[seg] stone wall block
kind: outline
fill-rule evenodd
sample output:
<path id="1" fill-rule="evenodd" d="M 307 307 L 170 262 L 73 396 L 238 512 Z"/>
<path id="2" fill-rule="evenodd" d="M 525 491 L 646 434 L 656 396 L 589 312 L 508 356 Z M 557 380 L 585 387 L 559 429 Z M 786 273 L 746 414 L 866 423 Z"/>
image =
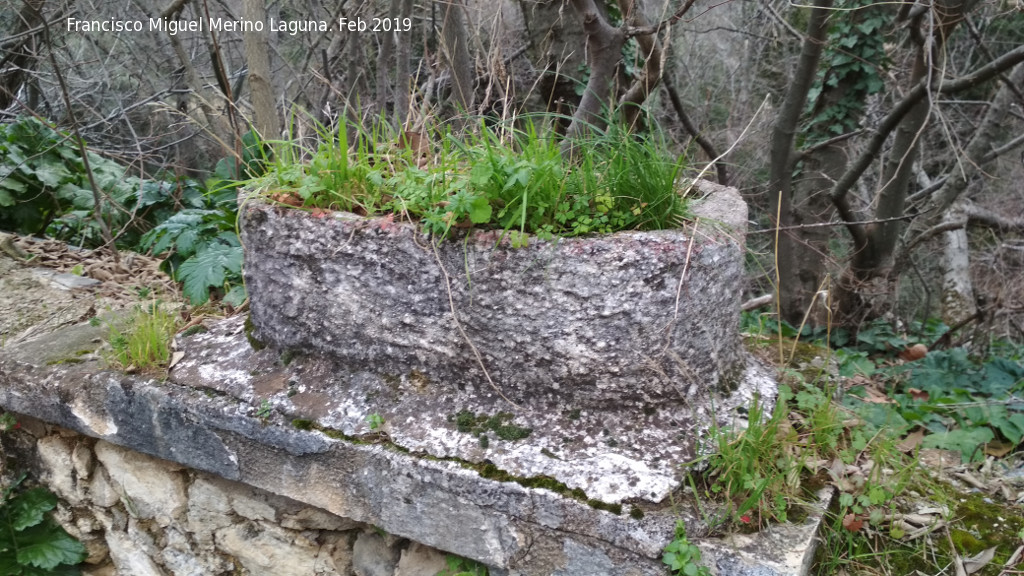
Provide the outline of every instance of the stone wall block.
<path id="1" fill-rule="evenodd" d="M 111 482 L 107 471 L 100 466 L 93 474 L 89 487 L 90 498 L 93 504 L 102 508 L 108 508 L 113 506 L 120 501 L 120 495 Z"/>
<path id="2" fill-rule="evenodd" d="M 394 576 L 400 557 L 400 551 L 397 546 L 389 545 L 385 538 L 374 532 L 362 532 L 358 536 L 353 547 L 353 566 L 356 576 Z"/>
<path id="3" fill-rule="evenodd" d="M 78 487 L 72 457 L 72 443 L 59 435 L 52 435 L 40 439 L 36 445 L 43 474 L 48 480 L 51 490 L 61 498 L 72 504 L 79 504 L 82 500 L 82 495 Z"/>
<path id="4" fill-rule="evenodd" d="M 254 494 L 251 488 L 245 487 L 245 489 L 236 489 L 230 494 L 231 507 L 234 512 L 240 516 L 252 520 L 275 522 L 277 521 L 277 511 L 268 503 L 266 498 L 258 495 Z"/>
<path id="5" fill-rule="evenodd" d="M 116 531 L 107 531 L 106 540 L 113 562 L 116 567 L 119 576 L 168 576 L 147 553 L 144 547 L 135 542 L 127 533 Z"/>
<path id="6" fill-rule="evenodd" d="M 281 527 L 297 530 L 312 530 L 345 531 L 360 527 L 362 524 L 351 519 L 338 516 L 319 509 L 306 507 L 293 514 L 283 514 L 281 522 Z"/>
<path id="7" fill-rule="evenodd" d="M 245 521 L 216 531 L 215 540 L 218 548 L 236 559 L 251 576 L 308 576 L 317 574 L 317 559 L 320 552 L 320 545 L 296 532 L 287 530 L 268 523 Z M 320 566 L 319 574 L 326 576 L 338 576 L 337 571 Z"/>
<path id="8" fill-rule="evenodd" d="M 446 555 L 436 550 L 417 543 L 413 543 L 402 551 L 394 576 L 435 576 L 447 568 Z"/>
<path id="9" fill-rule="evenodd" d="M 89 441 L 80 441 L 75 444 L 72 454 L 72 460 L 75 472 L 80 481 L 88 481 L 91 476 L 95 462 Z"/>
<path id="10" fill-rule="evenodd" d="M 222 488 L 223 482 L 200 475 L 194 481 L 189 488 L 188 495 L 187 526 L 198 542 L 213 546 L 214 531 L 230 525 L 235 522 L 227 493 Z"/>
<path id="11" fill-rule="evenodd" d="M 127 450 L 101 440 L 95 447 L 96 456 L 105 467 L 114 485 L 122 491 L 133 514 L 141 518 L 153 518 L 162 526 L 166 526 L 176 519 L 183 516 L 187 509 L 187 499 L 184 479 L 180 471 L 182 467 L 148 456 Z"/>

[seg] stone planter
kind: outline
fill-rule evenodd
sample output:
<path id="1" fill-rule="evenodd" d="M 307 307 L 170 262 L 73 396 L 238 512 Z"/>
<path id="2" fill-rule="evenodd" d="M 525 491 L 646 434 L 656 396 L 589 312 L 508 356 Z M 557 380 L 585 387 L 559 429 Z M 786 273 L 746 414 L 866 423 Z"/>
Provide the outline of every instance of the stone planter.
<path id="1" fill-rule="evenodd" d="M 735 386 L 745 366 L 738 331 L 747 209 L 736 190 L 701 181 L 697 187 L 704 198 L 695 204 L 696 219 L 681 229 L 542 241 L 532 239 L 527 247 L 512 248 L 495 233 L 474 232 L 433 246 L 417 224 L 339 213 L 316 219 L 305 212 L 249 201 L 245 206 L 242 225 L 253 337 L 280 350 L 326 353 L 353 370 L 411 382 L 421 387 L 452 389 L 504 397 L 513 402 L 602 410 L 693 401 Z"/>

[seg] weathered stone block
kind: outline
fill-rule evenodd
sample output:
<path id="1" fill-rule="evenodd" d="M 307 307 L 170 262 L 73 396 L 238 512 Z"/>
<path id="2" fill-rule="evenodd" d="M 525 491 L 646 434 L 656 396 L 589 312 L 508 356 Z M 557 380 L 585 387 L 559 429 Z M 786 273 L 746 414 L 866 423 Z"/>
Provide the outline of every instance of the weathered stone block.
<path id="1" fill-rule="evenodd" d="M 96 456 L 105 467 L 111 480 L 117 485 L 128 500 L 134 514 L 141 518 L 154 518 L 162 525 L 167 525 L 174 519 L 184 514 L 187 504 L 184 480 L 179 472 L 179 466 L 128 450 L 101 440 L 95 447 Z"/>
<path id="2" fill-rule="evenodd" d="M 279 349 L 322 352 L 338 359 L 350 369 L 417 380 L 422 387 L 437 386 L 493 393 L 491 383 L 513 402 L 544 402 L 598 409 L 709 397 L 710 391 L 735 385 L 745 367 L 738 332 L 746 209 L 736 190 L 701 182 L 708 199 L 694 204 L 697 218 L 682 229 L 543 241 L 531 239 L 528 246 L 515 248 L 497 232 L 474 232 L 433 244 L 417 224 L 338 213 L 326 219 L 253 201 L 246 203 L 242 226 L 254 337 Z"/>

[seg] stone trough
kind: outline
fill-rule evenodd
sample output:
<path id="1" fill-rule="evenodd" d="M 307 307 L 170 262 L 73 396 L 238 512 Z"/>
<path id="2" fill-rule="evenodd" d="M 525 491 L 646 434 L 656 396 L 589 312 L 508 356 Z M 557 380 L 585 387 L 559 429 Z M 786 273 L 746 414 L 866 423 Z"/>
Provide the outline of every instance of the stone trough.
<path id="1" fill-rule="evenodd" d="M 698 454 L 694 442 L 714 411 L 725 416 L 757 393 L 770 401 L 775 388 L 743 351 L 738 331 L 747 208 L 735 190 L 701 181 L 702 200 L 694 203 L 694 220 L 683 229 L 530 242 L 526 247 L 511 247 L 493 231 L 432 244 L 417 224 L 343 214 L 317 219 L 302 211 L 248 201 L 240 225 L 246 252 L 245 276 L 250 298 L 252 338 L 289 356 L 310 354 L 332 364 L 286 402 L 294 406 L 315 394 L 315 410 L 293 408 L 291 414 L 349 434 L 365 433 L 370 415 L 380 415 L 390 438 L 405 449 L 477 463 L 489 462 L 517 478 L 549 477 L 605 503 L 662 502 L 679 484 L 683 464 Z"/>

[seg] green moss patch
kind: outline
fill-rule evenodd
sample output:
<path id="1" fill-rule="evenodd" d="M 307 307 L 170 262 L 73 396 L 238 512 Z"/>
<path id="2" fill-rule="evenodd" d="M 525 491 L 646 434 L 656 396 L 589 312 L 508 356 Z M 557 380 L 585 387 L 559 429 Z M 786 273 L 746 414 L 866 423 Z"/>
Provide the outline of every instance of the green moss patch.
<path id="1" fill-rule="evenodd" d="M 500 412 L 491 416 L 484 414 L 475 414 L 468 410 L 464 410 L 448 417 L 448 421 L 455 423 L 458 431 L 479 438 L 485 437 L 492 432 L 497 438 L 508 441 L 516 441 L 526 438 L 532 433 L 532 429 L 511 424 L 515 414 Z M 481 440 L 481 445 L 484 446 L 485 441 Z"/>

